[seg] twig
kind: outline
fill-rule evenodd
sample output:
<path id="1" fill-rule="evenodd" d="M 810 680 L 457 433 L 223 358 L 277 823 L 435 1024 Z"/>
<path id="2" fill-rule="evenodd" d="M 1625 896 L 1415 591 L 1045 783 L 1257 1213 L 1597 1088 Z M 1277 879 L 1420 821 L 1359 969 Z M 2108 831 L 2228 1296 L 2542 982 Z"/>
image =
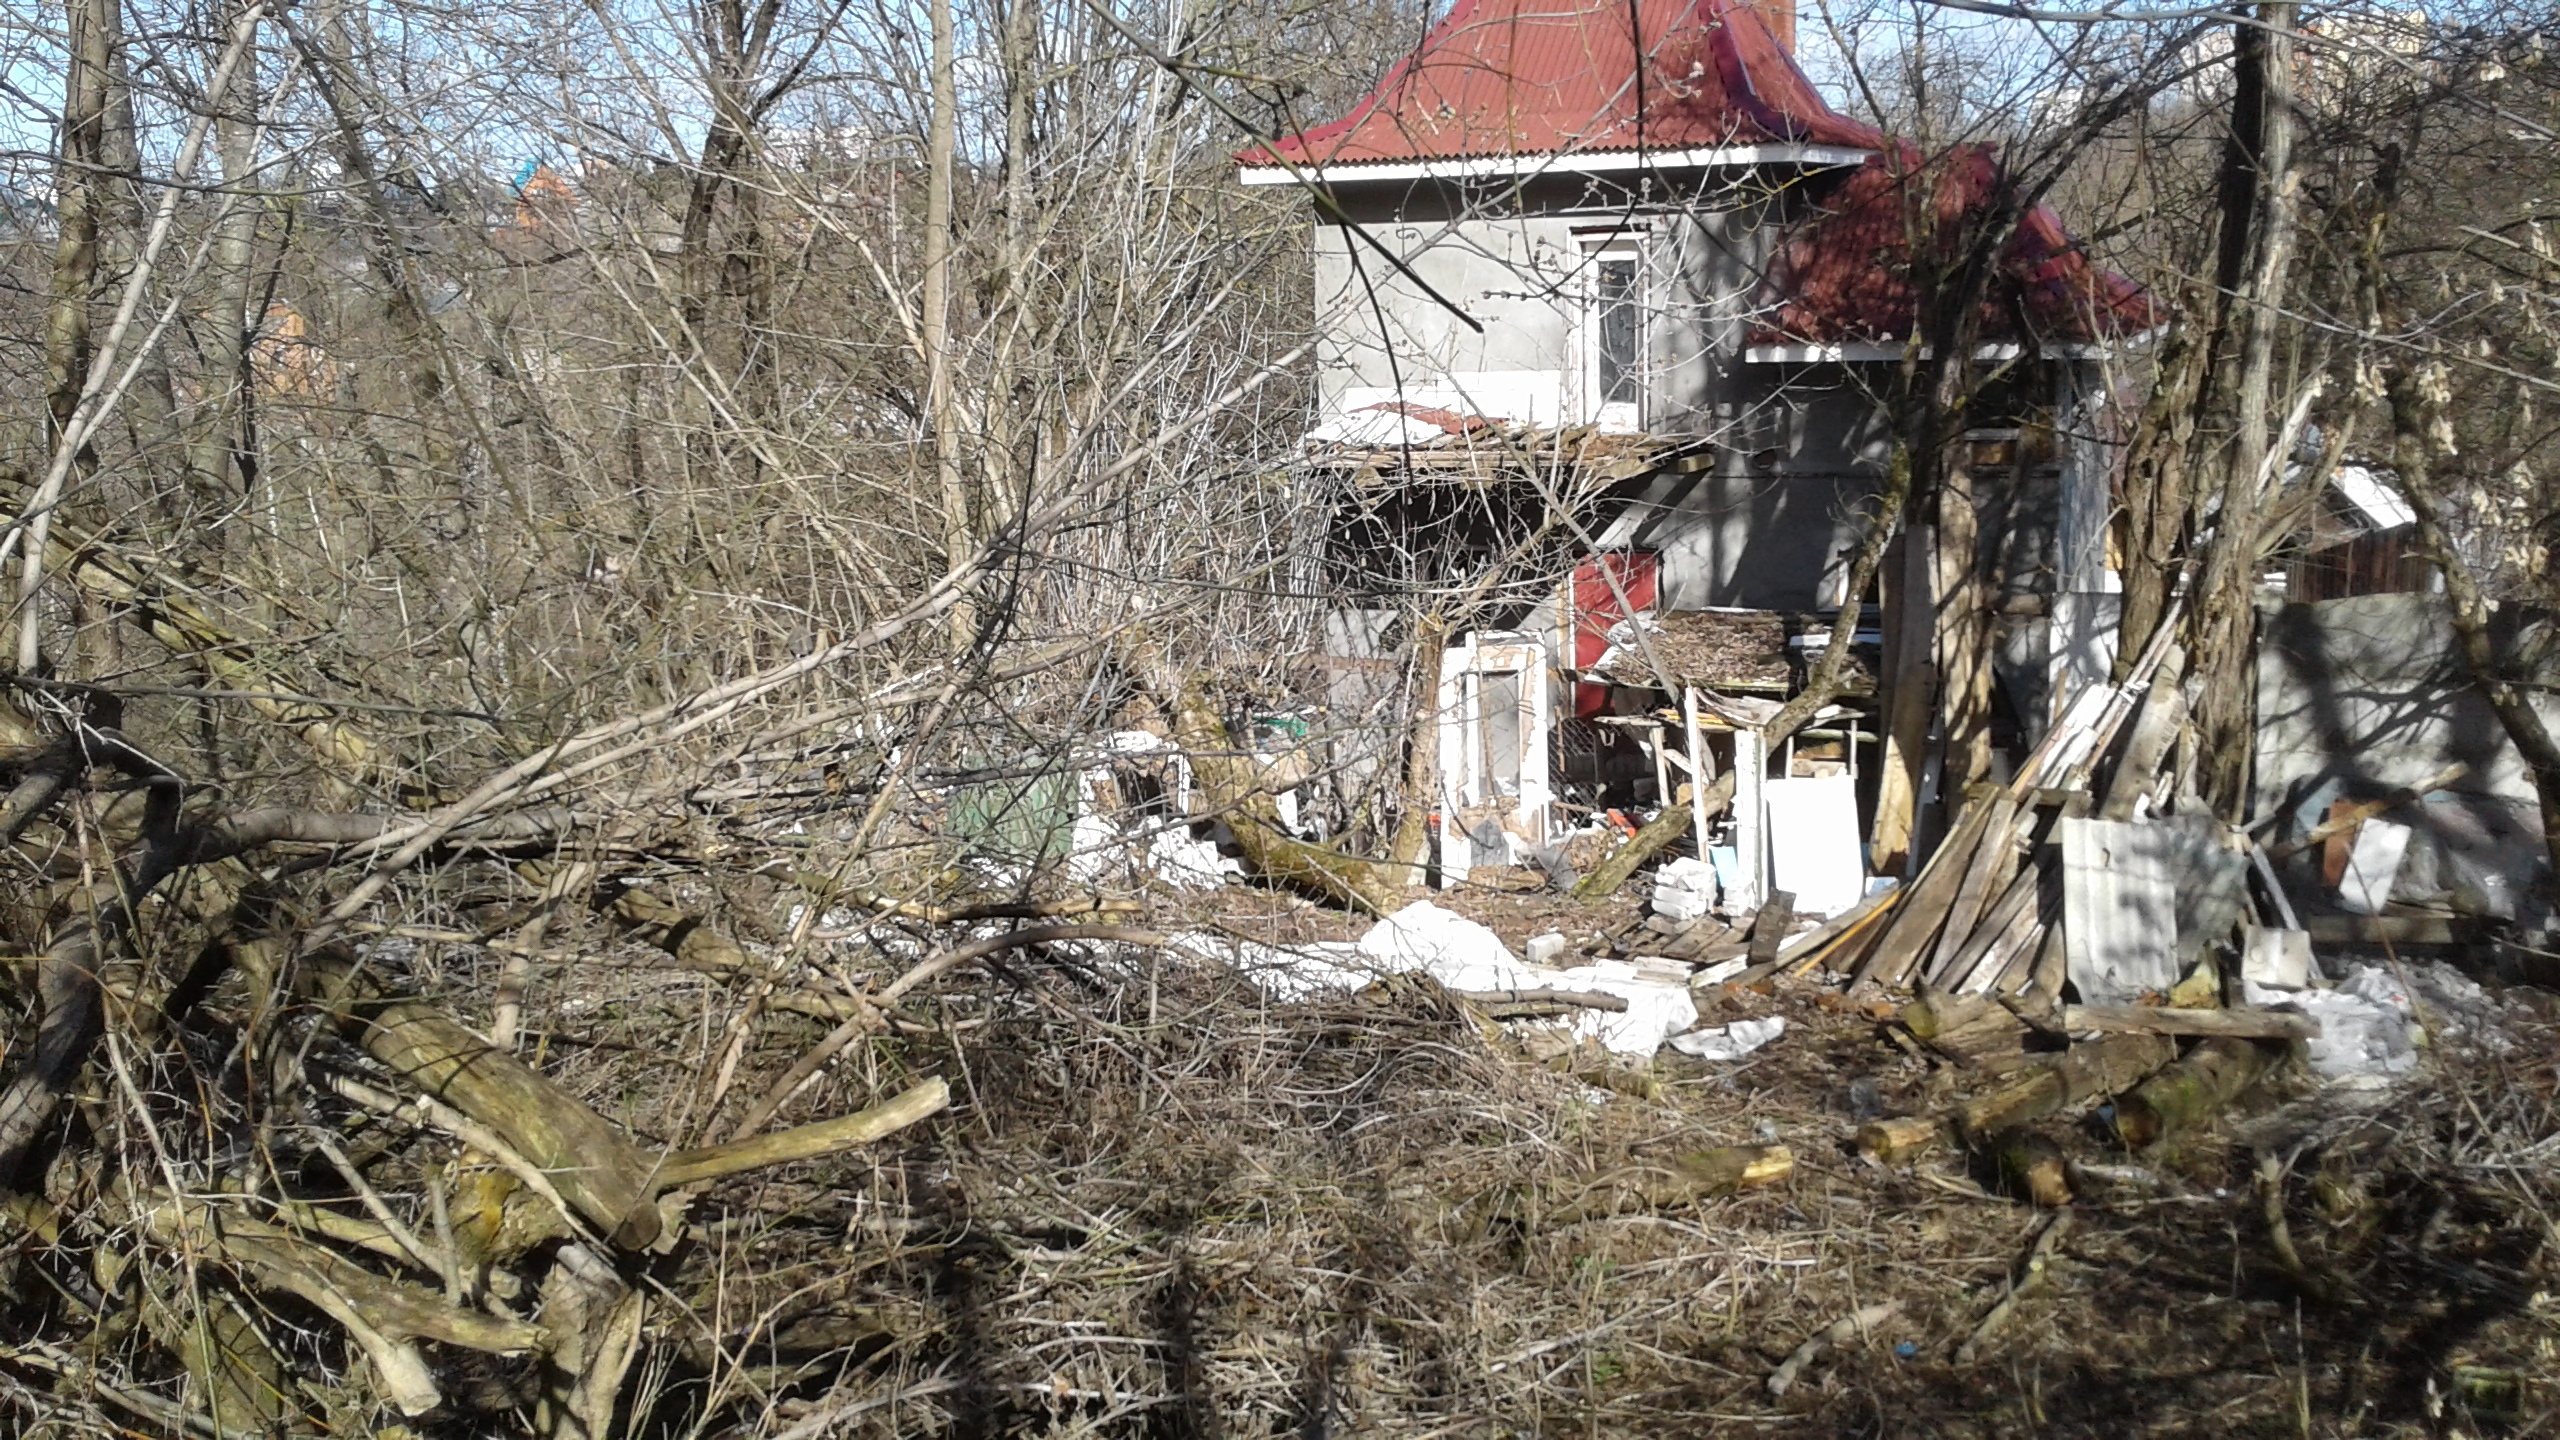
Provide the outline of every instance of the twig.
<path id="1" fill-rule="evenodd" d="M 852 1016 L 820 1040 L 752 1107 L 731 1132 L 731 1143 L 746 1139 L 764 1126 L 796 1092 L 856 1037 L 885 1026 L 885 1008 L 906 993 L 957 966 L 985 956 L 1021 946 L 1067 940 L 1097 940 L 1157 946 L 1169 944 L 1168 937 L 1152 931 L 1113 926 L 1063 925 L 1022 928 L 927 958 L 882 990 L 873 1002 L 881 1008 Z"/>
<path id="2" fill-rule="evenodd" d="M 1791 1388 L 1802 1369 L 1816 1359 L 1825 1347 L 1845 1343 L 1895 1315 L 1901 1307 L 1901 1302 L 1894 1301 L 1865 1307 L 1835 1322 L 1800 1344 L 1768 1378 L 1767 1386 L 1773 1398 L 1782 1397 Z"/>
<path id="3" fill-rule="evenodd" d="M 2016 1277 L 2005 1282 L 2002 1296 L 1981 1319 L 1955 1353 L 1954 1363 L 1961 1366 L 1973 1364 L 1981 1345 L 2012 1317 L 2021 1298 L 2043 1278 L 2051 1252 L 2072 1228 L 2072 1213 L 2067 1210 L 2056 1210 L 2045 1224 L 2031 1245 L 2022 1270 Z"/>

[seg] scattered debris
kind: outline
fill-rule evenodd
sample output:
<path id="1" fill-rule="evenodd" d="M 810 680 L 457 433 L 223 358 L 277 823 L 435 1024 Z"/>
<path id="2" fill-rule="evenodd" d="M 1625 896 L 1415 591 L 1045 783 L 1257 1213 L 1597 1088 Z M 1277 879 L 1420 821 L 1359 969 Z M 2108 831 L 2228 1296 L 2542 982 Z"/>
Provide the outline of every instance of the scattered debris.
<path id="1" fill-rule="evenodd" d="M 2300 990 L 2310 985 L 2313 966 L 2309 932 L 2296 928 L 2265 928 L 2253 924 L 2246 927 L 2241 972 L 2246 981 L 2269 989 Z"/>
<path id="2" fill-rule="evenodd" d="M 2334 990 L 2271 991 L 2249 983 L 2243 992 L 2252 1004 L 2294 1009 L 2318 1023 L 2321 1032 L 2308 1043 L 2305 1059 L 2314 1073 L 2326 1080 L 2376 1082 L 2408 1071 L 2416 1065 L 2415 1010 L 2406 989 L 2384 970 L 2360 965 Z"/>
<path id="3" fill-rule="evenodd" d="M 1716 873 L 1712 866 L 1699 860 L 1683 857 L 1666 863 L 1655 871 L 1651 905 L 1652 913 L 1675 922 L 1688 923 L 1706 918 L 1713 910 L 1719 893 Z"/>
<path id="4" fill-rule="evenodd" d="M 1783 1017 L 1772 1016 L 1761 1019 L 1736 1021 L 1723 1026 L 1698 1029 L 1672 1035 L 1669 1042 L 1674 1049 L 1691 1056 L 1714 1061 L 1736 1060 L 1752 1054 L 1784 1033 L 1787 1024 Z"/>

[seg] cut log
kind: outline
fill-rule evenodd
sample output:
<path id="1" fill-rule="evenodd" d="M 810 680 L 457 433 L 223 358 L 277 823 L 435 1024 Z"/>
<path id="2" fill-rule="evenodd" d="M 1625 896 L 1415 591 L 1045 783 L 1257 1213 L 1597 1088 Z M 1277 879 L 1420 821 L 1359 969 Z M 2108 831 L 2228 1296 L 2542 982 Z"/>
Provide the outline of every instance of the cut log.
<path id="1" fill-rule="evenodd" d="M 2066 1005 L 2063 1011 L 2063 1025 L 2069 1032 L 2144 1033 L 2172 1036 L 2214 1036 L 2282 1040 L 2307 1040 L 2319 1037 L 2320 1025 L 2308 1016 L 2274 1011 L 2242 1009 L 2187 1009 L 2117 1005 Z"/>
<path id="2" fill-rule="evenodd" d="M 1858 1131 L 1857 1144 L 1861 1154 L 1882 1164 L 1900 1165 L 1948 1142 L 1948 1125 L 1937 1117 L 1912 1116 L 1881 1119 L 1867 1123 Z"/>
<path id="3" fill-rule="evenodd" d="M 2289 1051 L 2284 1044 L 2229 1037 L 2206 1038 L 2178 1062 L 2151 1077 L 2117 1102 L 2114 1125 L 2119 1138 L 2128 1148 L 2141 1149 L 2207 1123 L 2277 1065 Z"/>
<path id="4" fill-rule="evenodd" d="M 1933 989 L 1924 989 L 1921 995 L 1901 1009 L 1900 1018 L 1905 1027 L 1916 1037 L 1925 1041 L 1935 1039 L 1980 1018 L 1995 1007 L 1995 1003 L 1985 996 L 1953 994 Z"/>
<path id="5" fill-rule="evenodd" d="M 1990 1145 L 1988 1159 L 2004 1193 L 2045 1209 L 2069 1204 L 2072 1196 L 2066 1159 L 2060 1149 L 2048 1138 L 2025 1131 L 2012 1131 L 1995 1138 Z"/>
<path id="6" fill-rule="evenodd" d="M 2123 1093 L 2175 1058 L 2175 1044 L 2169 1037 L 2128 1033 L 2073 1047 L 2055 1060 L 2014 1078 L 1963 1106 L 1958 1115 L 1958 1130 L 1969 1141 L 1976 1142 L 2040 1116 L 2051 1114 L 2102 1095 Z"/>

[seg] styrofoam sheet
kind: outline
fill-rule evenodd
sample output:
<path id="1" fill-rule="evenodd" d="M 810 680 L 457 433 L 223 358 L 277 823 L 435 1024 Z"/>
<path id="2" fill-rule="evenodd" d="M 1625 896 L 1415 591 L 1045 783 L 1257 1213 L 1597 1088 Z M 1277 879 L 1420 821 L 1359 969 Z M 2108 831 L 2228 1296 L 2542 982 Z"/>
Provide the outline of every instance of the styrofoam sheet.
<path id="1" fill-rule="evenodd" d="M 2364 915 L 2379 915 L 2389 899 L 2408 848 L 2413 829 L 2406 825 L 2376 819 L 2364 821 L 2357 833 L 2339 889 L 2341 908 Z"/>
<path id="2" fill-rule="evenodd" d="M 1866 876 L 1861 850 L 1854 777 L 1843 776 L 1773 779 L 1764 783 L 1764 805 L 1773 888 L 1793 893 L 1796 912 L 1831 917 L 1856 905 L 1864 895 Z"/>

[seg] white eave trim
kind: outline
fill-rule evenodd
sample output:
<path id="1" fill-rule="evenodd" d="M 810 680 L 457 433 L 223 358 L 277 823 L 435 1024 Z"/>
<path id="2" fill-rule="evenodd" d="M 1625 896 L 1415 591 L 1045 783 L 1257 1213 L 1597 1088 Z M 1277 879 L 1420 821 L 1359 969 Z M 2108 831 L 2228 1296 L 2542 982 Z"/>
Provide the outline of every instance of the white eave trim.
<path id="1" fill-rule="evenodd" d="M 1539 154 L 1384 162 L 1345 163 L 1310 167 L 1244 166 L 1237 172 L 1243 185 L 1281 185 L 1312 182 L 1339 183 L 1433 179 L 1532 178 L 1546 174 L 1599 174 L 1652 170 L 1784 165 L 1818 168 L 1861 164 L 1875 152 L 1858 147 L 1785 144 L 1571 154 Z"/>

